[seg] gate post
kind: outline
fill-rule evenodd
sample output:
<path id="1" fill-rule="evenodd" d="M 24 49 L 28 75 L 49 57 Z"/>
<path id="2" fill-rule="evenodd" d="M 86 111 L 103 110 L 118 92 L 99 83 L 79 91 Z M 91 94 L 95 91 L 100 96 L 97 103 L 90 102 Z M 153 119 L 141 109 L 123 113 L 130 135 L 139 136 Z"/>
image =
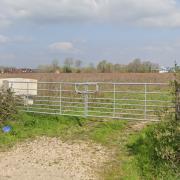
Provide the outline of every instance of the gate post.
<path id="1" fill-rule="evenodd" d="M 147 85 L 145 82 L 144 89 L 144 103 L 145 101 L 144 106 L 144 120 L 147 120 Z"/>
<path id="2" fill-rule="evenodd" d="M 114 82 L 113 91 L 113 116 L 115 119 L 116 113 L 116 84 Z"/>
<path id="3" fill-rule="evenodd" d="M 87 117 L 88 115 L 88 84 L 85 84 L 85 88 L 84 86 L 85 89 L 84 100 L 84 116 Z"/>
<path id="4" fill-rule="evenodd" d="M 27 94 L 26 99 L 27 111 L 29 111 L 29 101 L 28 103 L 29 95 L 29 83 L 27 81 Z"/>
<path id="5" fill-rule="evenodd" d="M 60 116 L 62 113 L 62 84 L 60 82 L 59 87 L 59 97 L 60 103 L 59 101 L 60 105 L 59 103 L 60 108 L 59 106 L 60 110 L 59 108 L 60 112 Z"/>

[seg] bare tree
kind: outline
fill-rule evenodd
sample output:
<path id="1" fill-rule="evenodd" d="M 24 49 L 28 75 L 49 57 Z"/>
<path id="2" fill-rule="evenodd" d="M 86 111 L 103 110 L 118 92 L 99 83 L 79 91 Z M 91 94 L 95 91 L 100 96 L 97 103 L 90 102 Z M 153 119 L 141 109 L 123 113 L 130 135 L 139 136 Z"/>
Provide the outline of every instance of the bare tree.
<path id="1" fill-rule="evenodd" d="M 76 72 L 80 73 L 81 72 L 81 68 L 82 62 L 81 60 L 76 60 L 75 63 Z"/>
<path id="2" fill-rule="evenodd" d="M 63 72 L 67 73 L 71 73 L 72 71 L 72 67 L 74 62 L 72 58 L 66 58 L 64 62 Z"/>

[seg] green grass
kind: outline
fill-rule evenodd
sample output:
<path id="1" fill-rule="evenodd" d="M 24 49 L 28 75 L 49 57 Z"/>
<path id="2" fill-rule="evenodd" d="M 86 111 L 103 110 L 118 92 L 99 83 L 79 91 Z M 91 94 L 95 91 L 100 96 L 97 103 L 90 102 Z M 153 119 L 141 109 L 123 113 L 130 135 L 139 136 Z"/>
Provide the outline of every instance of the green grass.
<path id="1" fill-rule="evenodd" d="M 178 125 L 172 126 L 173 122 L 168 121 L 166 122 L 161 122 L 150 126 L 145 128 L 144 130 L 137 134 L 130 137 L 129 140 L 127 147 L 128 147 L 129 151 L 133 157 L 133 161 L 136 167 L 138 172 L 142 178 L 147 180 L 156 179 L 171 180 L 175 180 L 180 178 L 180 174 L 177 173 L 180 169 L 180 164 L 178 164 L 178 132 L 175 130 Z"/>
<path id="2" fill-rule="evenodd" d="M 38 136 L 48 136 L 53 137 L 51 136 L 60 137 L 66 139 L 78 138 L 79 139 L 89 139 L 102 144 L 107 144 L 112 138 L 114 136 L 120 131 L 125 128 L 126 121 L 118 121 L 110 120 L 107 122 L 99 121 L 92 119 L 79 118 L 77 117 L 62 116 L 40 115 L 28 113 L 21 113 L 16 117 L 17 121 L 8 121 L 4 124 L 0 126 L 8 125 L 12 126 L 12 131 L 9 133 L 4 133 L 0 130 L 0 149 L 5 149 L 3 148 L 12 147 L 16 143 L 20 141 L 24 140 L 28 138 L 34 138 Z"/>
<path id="3" fill-rule="evenodd" d="M 0 150 L 5 149 L 9 147 L 11 147 L 16 143 L 23 140 L 30 138 L 34 138 L 38 136 L 50 136 L 65 137 L 73 135 L 73 133 L 79 132 L 83 123 L 87 120 L 81 118 L 81 119 L 74 117 L 65 117 L 63 116 L 61 117 L 45 115 L 36 115 L 28 114 L 22 113 L 24 114 L 19 114 L 17 117 L 18 120 L 13 122 L 6 122 L 5 125 L 10 125 L 12 126 L 12 130 L 11 132 L 6 134 L 1 131 L 0 132 Z"/>

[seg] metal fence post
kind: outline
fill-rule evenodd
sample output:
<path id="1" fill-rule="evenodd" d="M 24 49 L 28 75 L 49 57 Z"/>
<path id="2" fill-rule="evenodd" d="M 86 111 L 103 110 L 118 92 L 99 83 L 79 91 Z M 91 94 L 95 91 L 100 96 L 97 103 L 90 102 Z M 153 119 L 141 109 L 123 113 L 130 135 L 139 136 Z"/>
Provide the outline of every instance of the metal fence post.
<path id="1" fill-rule="evenodd" d="M 144 120 L 147 120 L 147 85 L 145 82 L 144 89 L 144 103 L 145 101 L 144 108 Z"/>
<path id="2" fill-rule="evenodd" d="M 29 83 L 27 81 L 27 94 L 26 99 L 27 111 L 29 111 L 28 99 L 29 97 Z"/>
<path id="3" fill-rule="evenodd" d="M 116 84 L 114 84 L 113 91 L 113 117 L 117 116 L 115 115 L 116 111 Z"/>
<path id="4" fill-rule="evenodd" d="M 85 88 L 84 101 L 84 116 L 87 117 L 88 115 L 88 84 L 85 84 Z"/>
<path id="5" fill-rule="evenodd" d="M 60 116 L 62 113 L 62 84 L 60 82 L 59 87 L 59 97 L 60 103 L 59 101 L 60 105 L 59 103 L 60 108 L 59 106 L 60 110 L 59 108 L 60 112 Z"/>

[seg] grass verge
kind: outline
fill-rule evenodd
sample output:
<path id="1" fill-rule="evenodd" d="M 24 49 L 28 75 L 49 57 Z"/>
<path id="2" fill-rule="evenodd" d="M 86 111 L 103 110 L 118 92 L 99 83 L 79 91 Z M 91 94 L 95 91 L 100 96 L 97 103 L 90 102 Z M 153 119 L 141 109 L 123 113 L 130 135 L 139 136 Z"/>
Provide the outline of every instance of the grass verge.
<path id="1" fill-rule="evenodd" d="M 44 115 L 37 115 L 21 113 L 21 114 L 17 115 L 16 119 L 18 120 L 14 121 L 8 121 L 4 123 L 6 124 L 1 124 L 1 128 L 5 125 L 9 125 L 12 127 L 12 131 L 9 133 L 4 133 L 0 130 L 0 150 L 4 150 L 8 148 L 8 147 L 12 147 L 16 143 L 29 138 L 34 138 L 38 136 L 44 136 L 42 135 L 48 136 L 67 137 L 72 135 L 77 132 L 81 131 L 81 127 L 83 123 L 87 120 L 81 118 L 81 119 L 74 117 L 70 117 L 72 118 L 61 116 L 63 117 Z"/>

